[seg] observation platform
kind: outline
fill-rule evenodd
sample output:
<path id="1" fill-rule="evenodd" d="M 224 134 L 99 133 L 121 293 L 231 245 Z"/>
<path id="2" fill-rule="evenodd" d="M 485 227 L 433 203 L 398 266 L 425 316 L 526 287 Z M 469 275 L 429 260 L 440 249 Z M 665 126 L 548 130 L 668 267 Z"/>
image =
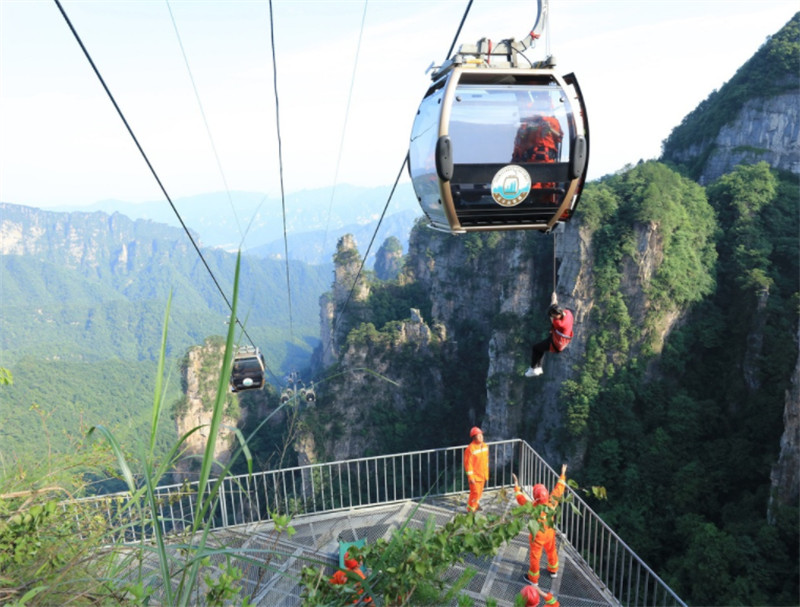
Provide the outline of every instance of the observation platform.
<path id="1" fill-rule="evenodd" d="M 418 502 L 411 501 L 303 517 L 291 522 L 296 532 L 290 540 L 285 532 L 276 538 L 272 522 L 245 525 L 214 532 L 221 543 L 245 551 L 273 550 L 282 556 L 273 556 L 271 563 L 279 572 L 268 571 L 240 562 L 238 566 L 244 570 L 243 586 L 254 604 L 266 607 L 289 607 L 302 605 L 301 586 L 297 583 L 302 567 L 324 562 L 329 577 L 338 567 L 338 540 L 350 542 L 364 538 L 369 544 L 381 538 L 389 540 L 393 531 L 407 522 L 408 526 L 420 528 L 433 516 L 437 526 L 445 525 L 457 512 L 465 513 L 467 493 Z M 462 593 L 472 597 L 476 606 L 486 606 L 488 597 L 494 599 L 499 607 L 510 607 L 525 584 L 523 578 L 528 569 L 529 533 L 525 530 L 502 547 L 494 558 L 479 558 L 467 554 L 464 563 L 451 567 L 445 575 L 446 581 L 455 582 L 468 567 L 478 571 Z M 540 589 L 554 593 L 563 607 L 595 607 L 616 606 L 620 604 L 568 543 L 560 537 L 558 543 L 560 568 L 558 577 L 552 580 L 546 570 L 546 560 L 543 554 Z M 481 501 L 482 512 L 500 514 L 515 506 L 511 490 L 498 489 L 485 492 Z M 256 558 L 265 553 L 253 552 Z M 364 571 L 369 575 L 369 567 L 365 565 Z M 457 606 L 455 598 L 449 605 Z"/>
<path id="2" fill-rule="evenodd" d="M 258 564 L 236 559 L 244 575 L 242 592 L 253 604 L 271 607 L 302 605 L 300 577 L 303 566 L 323 567 L 330 576 L 338 565 L 339 541 L 350 542 L 363 539 L 370 543 L 389 538 L 405 524 L 420 528 L 432 517 L 440 528 L 465 509 L 469 488 L 463 468 L 463 445 L 448 448 L 375 456 L 225 477 L 203 489 L 214 506 L 210 512 L 199 506 L 197 482 L 156 487 L 154 498 L 155 508 L 136 506 L 144 515 L 140 521 L 131 521 L 126 492 L 78 500 L 89 516 L 105 517 L 117 529 L 118 541 L 129 543 L 154 541 L 157 527 L 165 538 L 189 538 L 203 528 L 210 531 L 211 544 L 231 549 Z M 564 607 L 626 606 L 649 607 L 686 607 L 685 603 L 602 520 L 578 494 L 567 488 L 570 505 L 562 508 L 557 530 L 560 568 L 558 578 L 552 579 L 543 565 L 539 588 L 553 593 Z M 525 583 L 529 546 L 527 529 L 501 547 L 496 557 L 480 559 L 469 555 L 447 572 L 444 580 L 455 583 L 468 566 L 477 571 L 464 591 L 480 607 L 492 599 L 501 607 L 511 606 Z M 525 441 L 515 439 L 488 443 L 490 478 L 485 487 L 481 507 L 484 513 L 504 514 L 517 505 L 510 491 L 515 473 L 525 488 L 539 482 L 553 488 L 559 476 Z M 276 533 L 274 522 L 277 515 L 290 517 L 295 534 Z M 164 584 L 157 567 L 145 564 L 148 579 Z M 219 555 L 214 563 L 220 565 L 224 557 Z"/>

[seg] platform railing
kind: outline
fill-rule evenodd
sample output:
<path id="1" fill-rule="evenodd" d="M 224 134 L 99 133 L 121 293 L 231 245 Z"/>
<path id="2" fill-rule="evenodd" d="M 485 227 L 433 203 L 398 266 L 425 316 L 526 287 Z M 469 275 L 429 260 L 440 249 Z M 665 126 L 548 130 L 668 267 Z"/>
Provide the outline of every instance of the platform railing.
<path id="1" fill-rule="evenodd" d="M 289 515 L 295 519 L 309 515 L 355 509 L 464 493 L 469 489 L 463 469 L 464 446 L 460 446 L 307 465 L 222 478 L 214 506 L 204 517 L 204 523 L 215 529 L 270 521 L 279 515 Z M 685 604 L 599 517 L 577 494 L 573 493 L 571 507 L 563 508 L 558 534 L 570 545 L 576 559 L 581 560 L 596 576 L 596 583 L 623 605 L 660 607 Z M 146 505 L 131 509 L 126 492 L 68 502 L 62 504 L 79 525 L 81 520 L 104 518 L 116 526 L 117 541 L 149 541 L 154 535 L 154 525 L 159 525 L 164 534 L 176 534 L 193 527 L 197 513 L 197 486 L 195 482 L 157 487 L 155 492 L 157 512 L 154 517 Z M 490 478 L 485 489 L 513 486 L 512 473 L 516 473 L 523 487 L 543 482 L 549 489 L 556 485 L 558 475 L 524 440 L 490 442 Z"/>

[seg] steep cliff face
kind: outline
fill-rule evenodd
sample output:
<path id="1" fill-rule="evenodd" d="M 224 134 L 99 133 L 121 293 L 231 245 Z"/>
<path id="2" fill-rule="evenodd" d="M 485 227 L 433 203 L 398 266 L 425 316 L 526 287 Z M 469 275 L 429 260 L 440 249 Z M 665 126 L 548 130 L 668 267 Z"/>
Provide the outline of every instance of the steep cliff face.
<path id="1" fill-rule="evenodd" d="M 394 442 L 395 437 L 376 432 L 372 420 L 380 418 L 389 427 L 396 424 L 404 425 L 423 416 L 427 401 L 444 399 L 445 386 L 441 375 L 443 336 L 442 327 L 429 327 L 417 310 L 410 310 L 410 318 L 397 324 L 389 337 L 367 333 L 357 337 L 351 336 L 339 361 L 339 368 L 344 374 L 341 381 L 333 380 L 323 394 L 327 405 L 322 413 L 323 422 L 327 430 L 321 440 L 303 435 L 295 449 L 311 462 L 323 452 L 325 461 L 336 461 L 386 452 L 385 445 Z M 402 359 L 407 364 L 397 364 Z"/>
<path id="2" fill-rule="evenodd" d="M 797 13 L 786 25 L 766 42 L 734 75 L 719 91 L 715 91 L 678 125 L 664 142 L 664 160 L 684 166 L 702 184 L 709 184 L 740 164 L 749 165 L 764 161 L 774 168 L 800 174 L 800 102 L 800 13 Z"/>
<path id="3" fill-rule="evenodd" d="M 362 261 L 358 253 L 357 244 L 352 235 L 348 234 L 339 239 L 337 246 L 337 251 L 334 257 L 334 277 L 332 293 L 323 294 L 320 298 L 321 346 L 315 353 L 312 365 L 316 367 L 327 367 L 335 362 L 337 353 L 349 329 L 357 319 L 349 319 L 342 316 L 339 312 L 352 302 L 354 308 L 369 296 L 369 286 L 361 271 Z"/>
<path id="4" fill-rule="evenodd" d="M 221 345 L 206 342 L 203 346 L 194 347 L 188 351 L 183 368 L 183 384 L 185 388 L 185 401 L 176 415 L 177 433 L 179 437 L 196 427 L 200 427 L 199 431 L 194 432 L 186 441 L 186 452 L 176 467 L 173 474 L 174 482 L 182 482 L 186 479 L 195 480 L 208 439 L 208 430 L 212 416 L 212 406 L 215 400 L 219 376 L 225 348 Z M 234 431 L 240 417 L 237 397 L 229 394 L 227 398 L 226 411 L 230 415 L 225 415 L 214 449 L 214 458 L 223 465 L 229 461 L 234 443 Z"/>
<path id="5" fill-rule="evenodd" d="M 180 230 L 144 220 L 134 221 L 118 213 L 110 216 L 100 212 L 90 213 L 75 212 L 71 213 L 48 212 L 24 206 L 0 203 L 0 255 L 30 255 L 71 268 L 80 269 L 86 274 L 125 274 L 152 263 L 167 263 L 175 257 L 185 257 L 188 253 L 188 247 Z"/>
<path id="6" fill-rule="evenodd" d="M 770 515 L 774 517 L 774 511 L 777 505 L 785 505 L 797 507 L 800 503 L 800 354 L 791 381 L 791 387 L 786 393 L 784 413 L 784 432 L 780 441 L 780 455 L 778 460 L 772 468 L 771 475 L 772 491 L 770 501 Z M 797 340 L 800 344 L 800 332 Z"/>
<path id="7" fill-rule="evenodd" d="M 323 447 L 330 458 L 356 457 L 379 450 L 386 441 L 362 431 L 371 407 L 387 406 L 399 412 L 409 405 L 389 382 L 372 381 L 370 373 L 378 373 L 405 387 L 413 383 L 425 386 L 414 406 L 425 408 L 425 403 L 437 403 L 461 389 L 465 396 L 454 399 L 449 424 L 466 432 L 471 425 L 480 425 L 490 440 L 523 437 L 548 459 L 555 462 L 565 457 L 567 449 L 559 434 L 565 419 L 560 387 L 580 374 L 588 340 L 593 333 L 592 312 L 596 297 L 592 271 L 593 233 L 577 220 L 554 235 L 520 231 L 452 237 L 420 226 L 413 230 L 401 283 L 420 285 L 431 301 L 431 319 L 422 318 L 416 311 L 391 331 L 392 339 L 368 332 L 340 347 L 327 347 L 327 360 L 336 362 L 346 379 L 323 391 L 339 428 Z M 651 307 L 647 291 L 664 255 L 658 224 L 635 224 L 635 245 L 620 263 L 625 270 L 621 289 L 635 322 L 643 323 Z M 575 312 L 575 337 L 566 352 L 545 356 L 545 375 L 535 379 L 524 378 L 532 344 L 546 337 L 549 327 L 545 312 L 554 288 L 554 252 L 557 271 L 557 295 L 560 303 Z M 661 314 L 652 332 L 643 332 L 627 354 L 635 357 L 646 342 L 659 348 L 680 316 L 678 307 Z M 331 335 L 330 320 L 339 314 L 344 297 L 332 295 L 322 301 L 322 336 Z M 413 356 L 420 367 L 409 367 L 397 362 Z M 459 377 L 458 367 L 470 368 L 470 377 Z M 581 449 L 571 445 L 568 450 L 578 459 Z M 336 276 L 343 279 L 348 273 L 337 269 Z M 341 285 L 334 284 L 333 293 L 343 292 Z"/>
<path id="8" fill-rule="evenodd" d="M 540 401 L 529 406 L 523 372 L 527 368 L 531 341 L 540 337 L 531 333 L 524 318 L 541 310 L 552 289 L 552 241 L 542 234 L 527 232 L 496 234 L 488 236 L 473 234 L 453 238 L 422 227 L 412 234 L 405 274 L 406 279 L 420 281 L 431 298 L 433 318 L 447 328 L 446 334 L 456 357 L 449 364 L 468 364 L 481 378 L 476 377 L 470 401 L 461 403 L 465 438 L 469 425 L 480 425 L 488 439 L 495 440 L 517 436 L 522 421 L 553 414 L 550 402 Z M 463 357 L 469 357 L 469 363 L 462 362 Z"/>
<path id="9" fill-rule="evenodd" d="M 690 164 L 707 153 L 699 179 L 700 183 L 710 183 L 730 171 L 738 164 L 754 164 L 763 160 L 775 168 L 800 174 L 800 108 L 797 91 L 775 97 L 753 99 L 746 102 L 736 116 L 721 128 L 716 137 L 695 143 L 687 148 L 673 153 L 670 159 L 683 164 Z"/>
<path id="10" fill-rule="evenodd" d="M 403 255 L 403 249 L 400 240 L 395 237 L 389 237 L 381 246 L 375 256 L 374 270 L 377 278 L 384 281 L 396 279 L 402 269 Z"/>

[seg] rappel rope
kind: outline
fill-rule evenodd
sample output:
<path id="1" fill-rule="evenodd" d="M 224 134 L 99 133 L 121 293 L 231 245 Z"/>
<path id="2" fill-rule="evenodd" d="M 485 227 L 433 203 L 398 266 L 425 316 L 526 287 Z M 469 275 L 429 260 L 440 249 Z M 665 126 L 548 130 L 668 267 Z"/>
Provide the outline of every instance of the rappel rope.
<path id="1" fill-rule="evenodd" d="M 552 281 L 553 287 L 553 294 L 556 294 L 557 288 L 557 268 L 556 245 L 556 240 L 557 236 L 556 232 L 553 232 L 553 283 Z"/>

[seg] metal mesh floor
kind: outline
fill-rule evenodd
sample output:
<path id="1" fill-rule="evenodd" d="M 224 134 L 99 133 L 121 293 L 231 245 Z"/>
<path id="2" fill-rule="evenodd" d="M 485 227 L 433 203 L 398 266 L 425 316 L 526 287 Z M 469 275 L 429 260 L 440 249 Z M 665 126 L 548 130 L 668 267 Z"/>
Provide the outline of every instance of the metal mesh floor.
<path id="1" fill-rule="evenodd" d="M 215 532 L 216 539 L 222 544 L 239 548 L 253 558 L 269 564 L 268 570 L 244 563 L 239 565 L 244 571 L 243 590 L 253 604 L 267 607 L 302 606 L 299 581 L 303 566 L 324 566 L 330 576 L 338 565 L 338 540 L 353 541 L 364 538 L 369 544 L 380 538 L 389 539 L 393 530 L 405 524 L 422 527 L 431 516 L 439 526 L 450 520 L 455 512 L 465 512 L 466 495 L 456 495 L 451 497 L 434 499 L 421 504 L 406 502 L 297 518 L 291 522 L 296 532 L 290 539 L 286 534 L 276 537 L 272 523 L 242 526 Z M 472 598 L 477 606 L 484 606 L 488 598 L 494 599 L 500 607 L 510 607 L 525 584 L 523 578 L 528 568 L 528 532 L 524 531 L 503 547 L 494 558 L 479 559 L 468 554 L 464 563 L 453 566 L 444 577 L 454 583 L 468 566 L 478 570 L 464 591 Z M 553 592 L 563 607 L 594 607 L 617 606 L 618 602 L 604 589 L 592 571 L 586 567 L 567 543 L 561 543 L 559 550 L 560 571 L 557 579 L 551 579 L 547 572 L 543 555 L 540 589 Z M 484 511 L 500 514 L 513 505 L 505 491 L 499 490 L 485 492 L 480 505 Z"/>

